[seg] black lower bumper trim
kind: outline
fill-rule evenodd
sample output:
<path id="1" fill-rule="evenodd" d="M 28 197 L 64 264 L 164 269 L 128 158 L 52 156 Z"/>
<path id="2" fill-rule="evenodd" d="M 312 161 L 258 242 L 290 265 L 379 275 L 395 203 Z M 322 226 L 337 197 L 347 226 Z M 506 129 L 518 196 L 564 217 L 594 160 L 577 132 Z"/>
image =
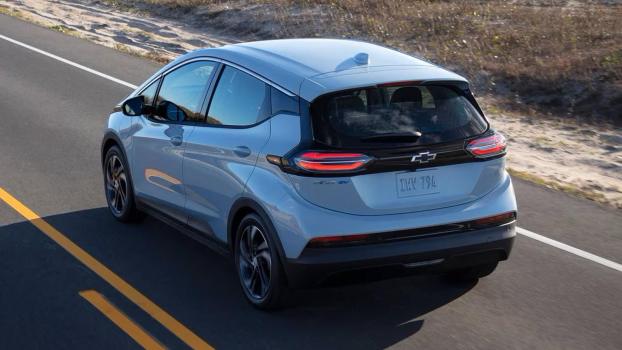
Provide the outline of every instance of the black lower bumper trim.
<path id="1" fill-rule="evenodd" d="M 515 234 L 515 223 L 507 225 L 448 235 L 430 236 L 412 240 L 359 246 L 320 248 L 306 248 L 298 259 L 286 259 L 285 270 L 289 285 L 295 288 L 316 286 L 337 281 L 342 277 L 357 271 L 373 272 L 374 275 L 393 277 L 403 274 L 453 270 L 507 259 L 511 251 Z"/>

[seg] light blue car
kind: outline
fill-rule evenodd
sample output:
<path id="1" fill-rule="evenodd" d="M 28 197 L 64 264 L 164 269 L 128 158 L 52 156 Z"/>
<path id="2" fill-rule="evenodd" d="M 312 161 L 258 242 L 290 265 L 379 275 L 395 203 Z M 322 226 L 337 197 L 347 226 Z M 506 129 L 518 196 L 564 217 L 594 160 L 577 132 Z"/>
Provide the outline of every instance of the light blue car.
<path id="1" fill-rule="evenodd" d="M 185 54 L 158 71 L 117 107 L 110 117 L 101 147 L 106 196 L 111 213 L 122 222 L 134 219 L 142 212 L 151 214 L 217 250 L 233 257 L 245 297 L 255 306 L 266 309 L 279 306 L 289 289 L 337 282 L 355 271 L 402 273 L 440 271 L 461 279 L 476 279 L 490 274 L 499 262 L 508 258 L 514 238 L 517 207 L 510 177 L 505 170 L 506 140 L 492 129 L 470 91 L 468 82 L 462 77 L 437 66 L 387 48 L 358 41 L 323 39 L 295 39 L 252 42 L 200 50 Z"/>

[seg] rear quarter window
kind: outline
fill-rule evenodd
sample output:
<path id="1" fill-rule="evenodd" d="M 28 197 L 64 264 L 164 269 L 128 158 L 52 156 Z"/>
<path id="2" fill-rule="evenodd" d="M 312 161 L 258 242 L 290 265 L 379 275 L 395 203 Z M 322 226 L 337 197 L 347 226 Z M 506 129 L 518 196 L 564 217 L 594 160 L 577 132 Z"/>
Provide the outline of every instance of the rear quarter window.
<path id="1" fill-rule="evenodd" d="M 271 87 L 271 105 L 272 115 L 281 114 L 299 114 L 299 102 L 298 98 L 294 96 L 290 96 L 284 93 L 273 87 Z"/>

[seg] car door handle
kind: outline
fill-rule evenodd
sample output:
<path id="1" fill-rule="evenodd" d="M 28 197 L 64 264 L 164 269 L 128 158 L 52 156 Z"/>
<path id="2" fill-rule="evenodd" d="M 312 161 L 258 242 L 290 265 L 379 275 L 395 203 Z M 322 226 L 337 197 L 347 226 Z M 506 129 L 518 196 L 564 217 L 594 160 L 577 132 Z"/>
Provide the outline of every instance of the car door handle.
<path id="1" fill-rule="evenodd" d="M 178 146 L 182 144 L 183 140 L 184 139 L 180 136 L 175 136 L 170 138 L 170 141 L 173 145 Z"/>
<path id="2" fill-rule="evenodd" d="M 251 150 L 246 146 L 239 146 L 235 147 L 233 152 L 238 156 L 241 157 L 246 157 L 250 155 L 251 154 Z"/>

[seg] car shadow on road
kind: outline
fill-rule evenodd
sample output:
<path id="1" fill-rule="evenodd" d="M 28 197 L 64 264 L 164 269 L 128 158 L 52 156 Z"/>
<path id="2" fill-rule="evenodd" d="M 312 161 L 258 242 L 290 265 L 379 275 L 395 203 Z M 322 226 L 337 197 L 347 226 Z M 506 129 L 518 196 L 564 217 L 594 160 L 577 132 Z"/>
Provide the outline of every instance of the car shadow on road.
<path id="1" fill-rule="evenodd" d="M 148 217 L 139 223 L 126 225 L 116 222 L 104 207 L 45 217 L 44 219 L 216 348 L 337 348 L 342 347 L 363 349 L 382 348 L 393 345 L 413 335 L 425 326 L 425 314 L 449 303 L 472 289 L 476 283 L 451 284 L 436 276 L 414 276 L 368 283 L 297 291 L 293 293 L 294 304 L 285 309 L 269 313 L 256 310 L 244 300 L 231 261 L 158 221 Z M 13 230 L 18 226 L 31 224 L 23 222 L 0 227 L 0 235 Z"/>

